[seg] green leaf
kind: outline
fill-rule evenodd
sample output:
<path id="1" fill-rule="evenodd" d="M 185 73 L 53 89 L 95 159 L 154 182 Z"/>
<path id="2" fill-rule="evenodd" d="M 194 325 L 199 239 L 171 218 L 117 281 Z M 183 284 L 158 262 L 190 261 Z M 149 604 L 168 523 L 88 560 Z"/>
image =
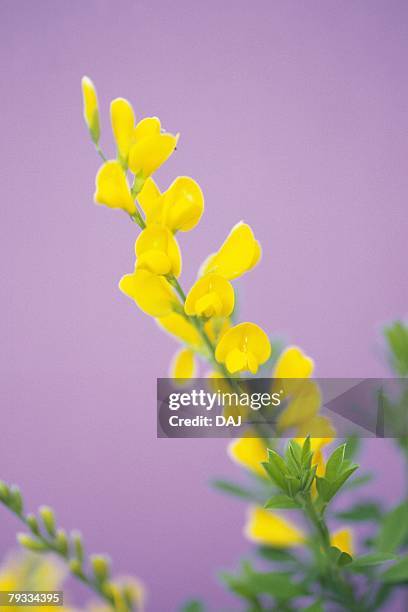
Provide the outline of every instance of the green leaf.
<path id="1" fill-rule="evenodd" d="M 271 595 L 281 602 L 296 597 L 302 596 L 308 594 L 304 586 L 294 582 L 292 574 L 288 573 L 269 572 L 263 573 L 252 571 L 248 576 L 248 583 L 254 592 L 258 593 Z"/>
<path id="2" fill-rule="evenodd" d="M 362 476 L 357 476 L 350 481 L 346 483 L 343 487 L 343 491 L 348 490 L 352 490 L 361 486 L 363 486 L 373 480 L 373 475 L 371 474 L 366 474 Z"/>
<path id="3" fill-rule="evenodd" d="M 297 509 L 301 508 L 300 504 L 293 499 L 286 495 L 282 494 L 277 494 L 270 498 L 265 504 L 265 508 L 270 509 Z"/>
<path id="4" fill-rule="evenodd" d="M 270 478 L 278 487 L 286 492 L 290 492 L 289 491 L 285 477 L 286 473 L 286 465 L 284 464 L 285 468 L 285 472 L 282 472 L 280 465 L 274 458 L 268 462 L 263 462 L 262 465 Z M 280 457 L 276 454 L 280 459 Z"/>
<path id="5" fill-rule="evenodd" d="M 336 449 L 331 455 L 327 462 L 325 474 L 326 479 L 333 481 L 337 478 L 341 471 L 341 468 L 344 460 L 345 450 L 345 443 Z"/>
<path id="6" fill-rule="evenodd" d="M 216 480 L 211 483 L 213 487 L 226 493 L 230 495 L 244 499 L 250 500 L 254 500 L 256 496 L 255 496 L 253 492 L 248 489 L 234 483 L 224 480 Z"/>
<path id="7" fill-rule="evenodd" d="M 373 566 L 379 565 L 391 560 L 395 560 L 395 555 L 384 553 L 371 553 L 369 554 L 363 555 L 353 560 L 352 564 L 350 565 L 350 569 L 356 569 Z"/>
<path id="8" fill-rule="evenodd" d="M 351 436 L 346 439 L 345 455 L 345 459 L 349 460 L 353 460 L 358 454 L 361 444 L 361 440 L 359 437 L 355 436 Z"/>
<path id="9" fill-rule="evenodd" d="M 400 375 L 405 377 L 408 373 L 408 327 L 404 322 L 396 321 L 396 322 L 384 330 L 385 337 L 388 343 L 391 355 L 393 368 Z"/>
<path id="10" fill-rule="evenodd" d="M 345 510 L 335 513 L 336 518 L 342 519 L 348 521 L 360 522 L 361 521 L 378 521 L 382 515 L 382 511 L 380 506 L 375 502 L 364 502 L 356 504 L 349 509 Z"/>
<path id="11" fill-rule="evenodd" d="M 204 612 L 204 605 L 198 600 L 190 600 L 183 605 L 180 612 Z"/>
<path id="12" fill-rule="evenodd" d="M 323 604 L 321 600 L 317 600 L 306 608 L 303 608 L 303 612 L 324 612 Z"/>
<path id="13" fill-rule="evenodd" d="M 390 583 L 399 582 L 403 582 L 408 580 L 408 556 L 405 556 L 385 571 L 380 577 L 383 582 Z"/>
<path id="14" fill-rule="evenodd" d="M 408 502 L 403 502 L 386 515 L 377 537 L 376 540 L 376 547 L 378 551 L 391 553 L 397 550 L 402 545 L 408 532 Z"/>
<path id="15" fill-rule="evenodd" d="M 269 561 L 284 563 L 290 563 L 297 562 L 297 557 L 287 550 L 279 548 L 275 548 L 267 546 L 260 546 L 258 549 L 258 554 Z"/>

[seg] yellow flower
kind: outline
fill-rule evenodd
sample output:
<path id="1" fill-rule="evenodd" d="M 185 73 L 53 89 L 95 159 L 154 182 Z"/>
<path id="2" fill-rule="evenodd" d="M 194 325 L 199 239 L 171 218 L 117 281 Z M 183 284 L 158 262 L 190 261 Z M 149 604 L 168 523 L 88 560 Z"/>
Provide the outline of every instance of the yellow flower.
<path id="1" fill-rule="evenodd" d="M 149 117 L 142 120 L 137 124 L 133 134 L 133 143 L 130 148 L 128 161 L 130 170 L 137 176 L 143 179 L 147 178 L 154 172 L 168 159 L 175 149 L 180 136 L 162 132 L 160 120 L 156 117 Z"/>
<path id="2" fill-rule="evenodd" d="M 130 214 L 134 214 L 136 210 L 136 206 L 133 200 L 127 181 L 125 174 L 119 162 L 111 160 L 104 163 L 99 170 L 96 177 L 96 190 L 94 196 L 95 203 L 105 205 L 111 208 L 117 208 L 122 209 Z"/>
<path id="3" fill-rule="evenodd" d="M 110 583 L 110 588 L 114 601 L 114 608 L 115 612 L 129 612 L 129 606 L 124 600 L 123 595 L 124 591 L 127 595 L 127 599 L 133 602 L 133 608 L 140 612 L 144 611 L 144 603 L 145 595 L 142 583 L 138 580 L 132 577 L 125 577 L 116 579 L 115 581 Z M 87 609 L 90 612 L 112 612 L 112 606 L 98 602 L 91 602 Z"/>
<path id="4" fill-rule="evenodd" d="M 93 83 L 86 75 L 81 80 L 83 99 L 83 106 L 84 118 L 92 139 L 96 145 L 98 143 L 100 136 L 100 132 L 99 115 L 97 94 Z"/>
<path id="5" fill-rule="evenodd" d="M 229 318 L 219 317 L 214 317 L 205 322 L 204 326 L 204 330 L 210 340 L 213 344 L 217 343 L 225 332 L 231 327 L 231 323 Z"/>
<path id="6" fill-rule="evenodd" d="M 8 557 L 0 569 L 0 591 L 44 590 L 45 591 L 60 590 L 63 582 L 67 574 L 65 567 L 56 560 L 29 553 L 18 553 Z M 30 610 L 34 612 L 49 612 L 55 610 L 55 607 L 49 606 L 30 606 Z M 7 610 L 21 611 L 24 607 L 20 606 L 8 606 Z M 58 609 L 67 612 L 69 608 L 64 606 Z"/>
<path id="7" fill-rule="evenodd" d="M 119 284 L 120 290 L 126 295 L 133 299 L 142 311 L 154 317 L 164 317 L 171 313 L 179 304 L 176 296 L 171 286 L 163 276 L 158 276 L 146 270 L 140 269 L 136 269 L 134 273 L 123 276 Z"/>
<path id="8" fill-rule="evenodd" d="M 156 224 L 162 225 L 169 228 L 172 232 L 181 231 L 188 231 L 194 228 L 198 223 L 204 211 L 204 198 L 200 187 L 194 180 L 188 177 L 178 177 L 162 195 L 159 189 L 151 177 L 147 179 L 138 197 L 138 200 L 145 214 L 147 225 Z"/>
<path id="9" fill-rule="evenodd" d="M 183 315 L 176 312 L 172 312 L 166 316 L 156 319 L 159 326 L 174 336 L 182 342 L 194 348 L 199 349 L 202 347 L 202 340 L 200 335 L 197 330 Z"/>
<path id="10" fill-rule="evenodd" d="M 228 447 L 228 453 L 233 460 L 259 475 L 265 478 L 265 471 L 260 463 L 267 461 L 267 449 L 263 440 L 256 436 L 254 431 L 247 430 L 244 437 L 235 440 L 230 443 Z"/>
<path id="11" fill-rule="evenodd" d="M 290 346 L 283 351 L 276 363 L 273 375 L 274 378 L 308 378 L 312 375 L 314 367 L 314 363 L 312 359 L 303 353 L 301 349 L 295 346 Z"/>
<path id="12" fill-rule="evenodd" d="M 318 413 L 322 403 L 322 398 L 320 389 L 317 383 L 311 380 L 302 380 L 302 383 L 294 391 L 293 397 L 289 401 L 288 405 L 284 408 L 278 418 L 277 427 L 279 431 L 285 430 L 295 426 L 299 426 L 303 423 L 308 422 Z"/>
<path id="13" fill-rule="evenodd" d="M 275 513 L 260 507 L 254 507 L 250 509 L 249 516 L 245 528 L 245 535 L 254 542 L 279 548 L 293 547 L 304 543 L 305 537 L 302 531 L 289 521 Z"/>
<path id="14" fill-rule="evenodd" d="M 240 221 L 232 230 L 220 248 L 217 253 L 209 256 L 202 266 L 200 273 L 203 275 L 209 273 L 216 273 L 230 280 L 238 277 L 250 270 L 259 262 L 261 255 L 261 248 L 259 243 L 255 238 L 250 226 Z"/>
<path id="15" fill-rule="evenodd" d="M 224 333 L 216 348 L 215 356 L 217 361 L 225 364 L 229 372 L 233 374 L 240 371 L 249 370 L 255 375 L 258 370 L 259 366 L 265 362 L 269 358 L 271 351 L 271 346 L 268 337 L 260 327 L 253 323 L 244 322 L 233 327 Z"/>
<path id="16" fill-rule="evenodd" d="M 180 250 L 177 241 L 171 232 L 166 227 L 152 226 L 142 231 L 136 241 L 135 246 L 135 251 L 137 259 L 136 266 L 139 269 L 145 269 L 155 274 L 162 275 L 172 274 L 177 277 L 180 275 L 182 262 Z"/>
<path id="17" fill-rule="evenodd" d="M 187 380 L 195 377 L 196 370 L 196 366 L 194 356 L 194 352 L 190 349 L 184 348 L 186 349 L 180 349 L 175 355 L 172 361 L 170 371 L 170 376 L 175 379 L 182 379 Z"/>
<path id="18" fill-rule="evenodd" d="M 234 307 L 234 291 L 231 284 L 224 278 L 215 274 L 210 274 L 198 279 L 188 293 L 185 304 L 185 311 L 188 316 L 200 316 L 208 318 L 213 316 L 220 317 L 226 317 L 230 315 Z"/>
<path id="19" fill-rule="evenodd" d="M 346 528 L 338 530 L 331 535 L 330 539 L 331 545 L 352 556 L 354 553 L 353 534 L 351 530 Z"/>
<path id="20" fill-rule="evenodd" d="M 135 115 L 131 104 L 125 98 L 117 98 L 111 102 L 110 110 L 112 130 L 113 132 L 117 147 L 119 157 L 126 165 L 128 160 L 129 151 L 133 141 L 135 129 Z"/>
<path id="21" fill-rule="evenodd" d="M 297 431 L 297 436 L 299 436 L 303 443 L 304 439 L 309 435 L 311 436 L 312 450 L 314 445 L 315 447 L 324 445 L 330 443 L 336 435 L 336 432 L 330 420 L 326 417 L 320 415 L 316 415 L 300 425 Z"/>

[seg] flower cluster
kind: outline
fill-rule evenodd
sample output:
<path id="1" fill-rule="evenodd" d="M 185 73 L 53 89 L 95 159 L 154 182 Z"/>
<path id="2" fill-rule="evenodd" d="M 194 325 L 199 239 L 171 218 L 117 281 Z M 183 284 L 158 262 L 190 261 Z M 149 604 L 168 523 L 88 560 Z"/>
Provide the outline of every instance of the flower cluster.
<path id="1" fill-rule="evenodd" d="M 135 243 L 135 262 L 133 271 L 123 276 L 119 284 L 121 291 L 133 300 L 142 311 L 156 319 L 159 325 L 178 339 L 184 346 L 173 361 L 172 372 L 176 378 L 188 378 L 196 372 L 194 354 L 199 354 L 208 360 L 219 373 L 228 377 L 247 371 L 255 374 L 270 356 L 271 346 L 267 335 L 257 324 L 248 321 L 232 326 L 231 318 L 235 303 L 235 292 L 231 282 L 253 268 L 261 259 L 261 247 L 248 224 L 241 222 L 235 226 L 217 252 L 210 255 L 201 266 L 197 280 L 185 295 L 179 281 L 182 269 L 182 256 L 176 233 L 193 230 L 199 222 L 204 210 L 204 198 L 200 187 L 194 179 L 184 176 L 178 176 L 165 191 L 161 191 L 151 175 L 175 152 L 179 136 L 164 131 L 158 117 L 148 117 L 136 122 L 133 108 L 127 100 L 120 98 L 113 100 L 110 107 L 111 126 L 116 144 L 116 158 L 107 160 L 99 146 L 100 126 L 97 95 L 90 78 L 83 78 L 84 117 L 92 139 L 104 161 L 96 176 L 95 203 L 122 210 L 142 229 Z"/>

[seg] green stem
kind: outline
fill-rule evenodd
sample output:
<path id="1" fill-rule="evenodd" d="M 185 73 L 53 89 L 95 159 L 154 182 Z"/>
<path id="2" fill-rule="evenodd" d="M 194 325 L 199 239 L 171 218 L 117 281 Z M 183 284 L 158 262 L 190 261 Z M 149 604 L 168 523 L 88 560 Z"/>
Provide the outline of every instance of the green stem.
<path id="1" fill-rule="evenodd" d="M 95 143 L 95 147 L 97 152 L 103 161 L 105 162 L 107 161 L 107 157 L 104 154 L 100 146 L 98 146 L 100 145 Z"/>
<path id="2" fill-rule="evenodd" d="M 34 531 L 23 512 L 19 512 L 10 506 L 0 498 L 0 502 L 28 528 L 33 537 L 41 543 L 46 549 L 49 552 L 55 553 L 65 561 L 68 565 L 71 575 L 79 580 L 101 598 L 115 611 L 115 603 L 113 598 L 103 590 L 103 585 L 101 585 L 83 572 L 82 568 L 80 573 L 72 570 L 69 566 L 70 561 L 74 559 L 70 559 L 69 551 L 65 552 L 59 548 L 56 544 L 48 539 L 40 532 Z M 129 608 L 130 612 L 133 608 Z"/>

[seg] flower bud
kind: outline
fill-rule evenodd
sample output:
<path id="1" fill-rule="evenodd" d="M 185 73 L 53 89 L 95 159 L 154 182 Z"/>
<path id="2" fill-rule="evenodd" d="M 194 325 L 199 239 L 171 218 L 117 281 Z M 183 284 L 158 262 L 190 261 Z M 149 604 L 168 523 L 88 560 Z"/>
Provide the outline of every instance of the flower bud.
<path id="1" fill-rule="evenodd" d="M 35 539 L 28 535 L 24 533 L 17 533 L 17 539 L 20 545 L 29 550 L 36 552 L 42 552 L 48 550 L 45 544 L 39 540 Z"/>
<path id="2" fill-rule="evenodd" d="M 16 485 L 12 485 L 9 492 L 10 494 L 9 506 L 18 514 L 20 514 L 23 510 L 23 501 L 20 490 Z"/>
<path id="3" fill-rule="evenodd" d="M 39 510 L 39 514 L 41 518 L 45 528 L 48 534 L 53 537 L 55 536 L 56 530 L 55 516 L 53 511 L 50 507 L 46 506 L 42 506 Z"/>
<path id="4" fill-rule="evenodd" d="M 38 534 L 39 532 L 39 527 L 37 519 L 34 515 L 35 514 L 30 514 L 26 516 L 26 522 L 28 526 L 33 533 Z"/>
<path id="5" fill-rule="evenodd" d="M 96 579 L 100 582 L 105 582 L 109 578 L 110 572 L 110 564 L 109 560 L 106 556 L 100 555 L 92 555 L 90 559 L 94 574 Z"/>
<path id="6" fill-rule="evenodd" d="M 100 133 L 99 115 L 97 94 L 93 82 L 88 77 L 84 76 L 82 79 L 83 106 L 84 118 L 92 139 L 95 144 L 99 143 Z"/>

